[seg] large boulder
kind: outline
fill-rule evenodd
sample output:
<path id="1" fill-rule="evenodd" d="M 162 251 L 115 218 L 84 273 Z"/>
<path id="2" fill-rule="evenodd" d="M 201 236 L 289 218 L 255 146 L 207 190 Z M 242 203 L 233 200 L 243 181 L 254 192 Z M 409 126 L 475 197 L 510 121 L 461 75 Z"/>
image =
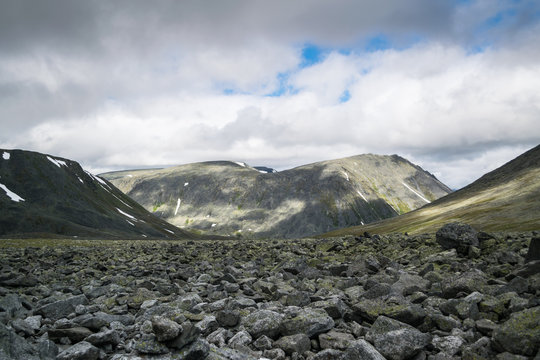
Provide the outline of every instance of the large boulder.
<path id="1" fill-rule="evenodd" d="M 255 339 L 263 335 L 265 335 L 271 338 L 275 338 L 278 334 L 283 321 L 283 315 L 273 311 L 269 310 L 260 310 L 252 313 L 247 316 L 243 319 L 242 324 L 251 335 Z"/>
<path id="2" fill-rule="evenodd" d="M 35 314 L 40 315 L 53 320 L 57 320 L 61 318 L 67 317 L 70 313 L 75 313 L 75 309 L 77 305 L 88 305 L 88 300 L 85 295 L 78 295 L 66 299 L 57 301 L 46 305 L 39 308 L 35 311 Z"/>
<path id="3" fill-rule="evenodd" d="M 18 335 L 13 331 L 9 329 L 0 322 L 0 359 L 26 360 L 30 360 L 39 359 L 36 355 L 36 350 L 28 343 L 23 338 Z"/>
<path id="4" fill-rule="evenodd" d="M 317 335 L 327 331 L 333 328 L 335 324 L 334 321 L 327 313 L 324 309 L 305 308 L 300 310 L 294 317 L 284 320 L 281 329 L 281 333 L 284 335 L 290 335 L 302 333 L 311 338 Z"/>
<path id="5" fill-rule="evenodd" d="M 531 356 L 535 355 L 540 350 L 540 306 L 528 309 L 512 314 L 509 320 L 493 331 L 493 339 L 498 346 L 506 351 L 516 354 Z"/>
<path id="6" fill-rule="evenodd" d="M 377 350 L 386 358 L 392 360 L 404 360 L 412 357 L 426 347 L 431 341 L 431 336 L 422 332 L 411 326 L 393 319 L 383 316 L 379 316 L 366 335 L 366 339 L 372 343 Z"/>
<path id="7" fill-rule="evenodd" d="M 471 246 L 479 247 L 478 232 L 469 225 L 464 223 L 454 222 L 445 225 L 436 232 L 436 240 L 445 250 L 452 249 L 456 249 L 459 254 L 463 255 L 467 254 Z"/>
<path id="8" fill-rule="evenodd" d="M 85 341 L 82 341 L 70 347 L 62 352 L 57 356 L 57 360 L 98 360 L 100 352 L 98 348 L 89 343 Z"/>
<path id="9" fill-rule="evenodd" d="M 531 239 L 529 246 L 528 252 L 526 256 L 526 261 L 528 262 L 538 260 L 540 260 L 540 237 L 536 237 Z"/>

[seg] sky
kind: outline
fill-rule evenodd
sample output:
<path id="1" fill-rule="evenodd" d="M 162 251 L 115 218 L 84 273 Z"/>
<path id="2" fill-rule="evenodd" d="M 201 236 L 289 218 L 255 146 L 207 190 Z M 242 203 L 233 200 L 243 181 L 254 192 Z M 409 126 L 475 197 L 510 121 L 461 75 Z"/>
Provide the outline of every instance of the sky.
<path id="1" fill-rule="evenodd" d="M 281 170 L 313 162 L 367 153 L 400 155 L 430 171 L 451 188 L 458 189 L 540 143 L 540 2 L 535 0 L 331 0 L 154 0 L 75 1 L 65 0 L 0 0 L 0 148 L 33 150 L 75 160 L 92 172 L 179 164 L 212 160 L 244 161 L 253 166 L 268 166 Z"/>

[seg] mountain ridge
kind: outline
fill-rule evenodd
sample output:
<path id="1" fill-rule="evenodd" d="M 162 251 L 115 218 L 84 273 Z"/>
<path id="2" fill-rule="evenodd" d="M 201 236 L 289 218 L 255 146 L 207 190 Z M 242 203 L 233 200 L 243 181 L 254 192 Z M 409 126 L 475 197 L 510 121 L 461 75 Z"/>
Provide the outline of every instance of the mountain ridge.
<path id="1" fill-rule="evenodd" d="M 472 183 L 433 202 L 400 217 L 379 222 L 360 227 L 346 228 L 321 235 L 324 236 L 360 235 L 365 231 L 378 233 L 405 232 L 413 233 L 432 232 L 446 222 L 461 221 L 488 231 L 513 231 L 540 230 L 540 185 L 537 180 L 540 176 L 540 144 L 506 163 L 498 168 L 485 174 Z"/>
<path id="2" fill-rule="evenodd" d="M 409 211 L 450 192 L 450 189 L 420 167 L 399 156 L 365 154 L 344 158 L 312 163 L 277 172 L 263 173 L 245 163 L 229 161 L 210 161 L 188 164 L 157 170 L 117 171 L 101 175 L 153 213 L 176 225 L 211 233 L 219 231 L 231 234 L 259 237 L 283 237 L 287 238 L 307 236 L 348 225 L 370 222 Z"/>
<path id="3" fill-rule="evenodd" d="M 107 181 L 86 171 L 75 161 L 52 155 L 16 149 L 0 149 L 0 185 L 0 204 L 3 210 L 0 214 L 0 237 L 62 237 L 115 238 L 195 238 L 196 236 L 167 223 L 144 210 L 140 205 L 124 194 Z"/>

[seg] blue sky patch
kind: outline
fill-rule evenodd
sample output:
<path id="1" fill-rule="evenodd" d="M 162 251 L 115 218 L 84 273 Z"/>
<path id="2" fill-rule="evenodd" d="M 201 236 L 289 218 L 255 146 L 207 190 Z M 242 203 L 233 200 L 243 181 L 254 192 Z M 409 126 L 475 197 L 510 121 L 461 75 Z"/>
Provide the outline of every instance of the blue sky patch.
<path id="1" fill-rule="evenodd" d="M 391 41 L 390 40 L 386 35 L 382 34 L 379 34 L 374 36 L 367 40 L 367 45 L 366 43 L 365 50 L 368 52 L 373 52 L 377 51 L 386 50 L 392 47 Z"/>
<path id="2" fill-rule="evenodd" d="M 344 91 L 340 97 L 339 100 L 340 103 L 344 103 L 351 99 L 351 95 L 348 89 Z"/>
<path id="3" fill-rule="evenodd" d="M 302 61 L 300 65 L 301 68 L 309 67 L 322 61 L 326 52 L 324 49 L 313 44 L 306 44 L 302 49 Z"/>

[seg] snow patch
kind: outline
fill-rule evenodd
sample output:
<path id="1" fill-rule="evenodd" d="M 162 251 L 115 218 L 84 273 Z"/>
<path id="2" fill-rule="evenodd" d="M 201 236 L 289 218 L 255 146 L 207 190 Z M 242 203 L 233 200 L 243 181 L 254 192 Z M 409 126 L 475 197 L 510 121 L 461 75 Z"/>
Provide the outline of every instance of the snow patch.
<path id="1" fill-rule="evenodd" d="M 344 170 L 343 173 L 345 176 L 347 181 L 351 181 L 350 180 L 348 175 Z"/>
<path id="2" fill-rule="evenodd" d="M 8 197 L 10 197 L 11 200 L 15 202 L 25 201 L 23 198 L 11 191 L 4 185 L 2 184 L 0 184 L 0 188 L 4 190 L 6 193 Z"/>
<path id="3" fill-rule="evenodd" d="M 172 231 L 167 229 L 163 229 L 166 231 L 172 234 L 176 234 Z"/>
<path id="4" fill-rule="evenodd" d="M 178 198 L 176 207 L 174 215 L 176 216 L 180 205 L 181 204 L 181 200 L 182 199 Z"/>
<path id="5" fill-rule="evenodd" d="M 134 176 L 130 174 L 129 174 L 125 176 L 127 176 L 127 177 L 131 178 Z"/>
<path id="6" fill-rule="evenodd" d="M 363 198 L 363 200 L 367 202 L 367 200 L 363 194 L 358 190 L 357 189 L 357 193 Z"/>
<path id="7" fill-rule="evenodd" d="M 147 238 L 147 235 L 143 234 L 141 235 L 146 238 Z"/>
<path id="8" fill-rule="evenodd" d="M 218 225 L 215 223 L 214 222 L 211 226 L 212 228 Z"/>
<path id="9" fill-rule="evenodd" d="M 51 157 L 47 156 L 47 159 L 55 165 L 60 168 L 62 167 L 60 166 L 67 166 L 66 162 L 61 160 L 55 159 Z"/>
<path id="10" fill-rule="evenodd" d="M 430 201 L 428 200 L 420 194 L 414 190 L 409 186 L 403 182 L 401 183 L 412 192 L 415 194 L 427 203 L 430 203 Z"/>
<path id="11" fill-rule="evenodd" d="M 363 221 L 361 221 L 361 225 L 365 225 Z"/>
<path id="12" fill-rule="evenodd" d="M 128 220 L 126 220 L 130 225 L 135 226 L 135 224 Z"/>
<path id="13" fill-rule="evenodd" d="M 78 176 L 77 175 L 78 180 L 82 183 L 84 184 L 84 181 Z"/>
<path id="14" fill-rule="evenodd" d="M 246 167 L 246 163 L 240 162 L 235 162 L 237 161 L 233 162 L 239 165 L 239 166 Z"/>
<path id="15" fill-rule="evenodd" d="M 6 152 L 3 152 L 3 159 L 5 160 L 9 160 L 10 158 L 10 153 Z"/>
<path id="16" fill-rule="evenodd" d="M 184 188 L 185 187 L 189 185 L 189 182 L 185 182 L 184 184 Z"/>
<path id="17" fill-rule="evenodd" d="M 123 215 L 130 218 L 131 219 L 135 220 L 136 221 L 138 220 L 133 216 L 123 211 L 118 208 L 116 208 L 117 211 Z"/>

